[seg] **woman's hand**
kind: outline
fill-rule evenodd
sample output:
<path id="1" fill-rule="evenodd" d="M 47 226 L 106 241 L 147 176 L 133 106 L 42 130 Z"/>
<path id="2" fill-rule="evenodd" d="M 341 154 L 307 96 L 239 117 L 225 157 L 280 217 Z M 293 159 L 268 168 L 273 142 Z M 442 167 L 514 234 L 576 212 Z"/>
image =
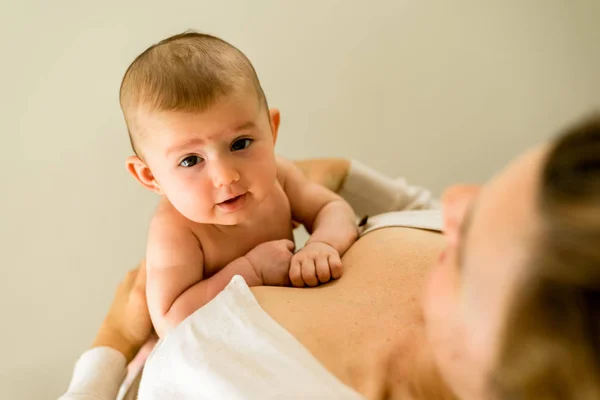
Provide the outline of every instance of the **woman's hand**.
<path id="1" fill-rule="evenodd" d="M 325 187 L 334 192 L 338 192 L 342 187 L 350 169 L 350 161 L 345 159 L 311 159 L 307 160 L 302 160 L 294 162 L 302 171 L 308 179 Z"/>
<path id="2" fill-rule="evenodd" d="M 92 347 L 108 346 L 121 352 L 126 358 L 129 363 L 150 336 L 153 329 L 146 300 L 145 288 L 146 284 L 146 267 L 143 260 L 137 269 L 129 271 L 118 287 L 112 304 L 99 330 Z"/>

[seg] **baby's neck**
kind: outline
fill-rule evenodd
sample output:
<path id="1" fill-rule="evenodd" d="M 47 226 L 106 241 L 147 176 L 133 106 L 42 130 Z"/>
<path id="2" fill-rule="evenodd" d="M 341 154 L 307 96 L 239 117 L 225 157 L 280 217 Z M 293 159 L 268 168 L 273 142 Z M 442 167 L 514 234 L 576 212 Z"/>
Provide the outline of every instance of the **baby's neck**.
<path id="1" fill-rule="evenodd" d="M 221 235 L 234 236 L 247 233 L 247 231 L 253 227 L 254 222 L 250 220 L 246 220 L 234 225 L 207 224 L 203 224 L 210 230 L 213 230 L 217 232 Z"/>

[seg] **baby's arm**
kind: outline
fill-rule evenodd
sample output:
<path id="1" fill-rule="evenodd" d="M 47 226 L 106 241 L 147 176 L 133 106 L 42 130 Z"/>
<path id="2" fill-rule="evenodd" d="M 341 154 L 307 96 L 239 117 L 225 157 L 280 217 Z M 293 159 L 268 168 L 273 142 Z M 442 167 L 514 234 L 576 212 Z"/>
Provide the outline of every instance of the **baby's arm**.
<path id="1" fill-rule="evenodd" d="M 246 257 L 241 257 L 233 261 L 209 278 L 204 280 L 204 258 L 200 243 L 195 235 L 187 224 L 179 218 L 168 213 L 158 213 L 152 221 L 148 240 L 147 257 L 147 300 L 151 318 L 157 332 L 161 337 L 187 317 L 216 296 L 230 281 L 234 275 L 242 275 L 249 286 L 256 286 L 261 285 L 262 281 Z"/>
<path id="2" fill-rule="evenodd" d="M 303 249 L 293 256 L 290 269 L 290 279 L 295 286 L 314 286 L 340 277 L 342 272 L 341 257 L 357 238 L 358 234 L 353 210 L 341 197 L 321 186 L 308 180 L 300 170 L 292 163 L 283 159 L 278 159 L 278 165 L 279 179 L 289 200 L 294 220 L 302 223 L 311 234 L 310 238 Z"/>
<path id="3" fill-rule="evenodd" d="M 324 159 L 315 159 L 299 160 L 294 162 L 310 180 L 318 183 L 337 193 L 347 201 L 359 217 L 367 215 L 375 215 L 392 211 L 402 211 L 428 209 L 436 209 L 440 207 L 439 201 L 433 197 L 430 190 L 410 184 L 403 178 L 392 179 L 378 171 L 357 161 L 337 158 L 326 158 Z"/>

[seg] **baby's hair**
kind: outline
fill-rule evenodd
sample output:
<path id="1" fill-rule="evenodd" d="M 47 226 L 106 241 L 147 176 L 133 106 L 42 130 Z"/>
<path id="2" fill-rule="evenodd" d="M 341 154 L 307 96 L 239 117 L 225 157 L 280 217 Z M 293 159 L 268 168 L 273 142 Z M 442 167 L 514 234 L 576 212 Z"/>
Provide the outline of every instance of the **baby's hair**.
<path id="1" fill-rule="evenodd" d="M 135 153 L 139 155 L 139 150 L 136 146 L 136 138 L 140 134 L 135 127 L 136 111 L 142 108 L 147 111 L 193 111 L 202 112 L 214 104 L 220 97 L 229 95 L 250 86 L 256 91 L 259 101 L 266 105 L 266 99 L 256 73 L 250 61 L 240 50 L 223 40 L 217 37 L 192 31 L 188 31 L 167 38 L 149 47 L 134 60 L 125 73 L 120 88 L 120 103 L 126 122 L 132 147 Z"/>

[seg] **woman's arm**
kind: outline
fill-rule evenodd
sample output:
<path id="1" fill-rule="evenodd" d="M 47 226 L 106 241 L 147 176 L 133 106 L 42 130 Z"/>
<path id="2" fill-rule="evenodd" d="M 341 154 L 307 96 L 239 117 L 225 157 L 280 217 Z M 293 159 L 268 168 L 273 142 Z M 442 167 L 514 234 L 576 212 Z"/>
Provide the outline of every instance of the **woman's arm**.
<path id="1" fill-rule="evenodd" d="M 439 208 L 439 203 L 432 196 L 430 191 L 417 186 L 409 185 L 404 178 L 392 179 L 379 172 L 356 161 L 341 159 L 314 159 L 297 161 L 296 165 L 305 173 L 308 178 L 340 194 L 352 207 L 357 215 L 361 216 L 378 214 L 391 211 L 428 209 Z"/>
<path id="2" fill-rule="evenodd" d="M 152 326 L 146 302 L 145 289 L 145 280 L 146 276 L 145 265 L 143 261 L 140 266 L 128 273 L 117 289 L 113 302 L 100 328 L 91 348 L 82 355 L 75 366 L 74 372 L 68 390 L 60 399 L 65 400 L 112 400 L 116 398 L 120 386 L 126 375 L 126 367 L 149 337 L 152 331 Z"/>

